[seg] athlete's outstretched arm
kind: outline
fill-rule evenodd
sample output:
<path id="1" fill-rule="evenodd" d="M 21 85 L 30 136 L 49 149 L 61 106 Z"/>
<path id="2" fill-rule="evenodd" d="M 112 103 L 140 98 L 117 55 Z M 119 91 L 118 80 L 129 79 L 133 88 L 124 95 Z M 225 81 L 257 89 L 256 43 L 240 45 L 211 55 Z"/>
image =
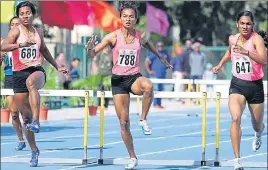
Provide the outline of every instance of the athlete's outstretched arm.
<path id="1" fill-rule="evenodd" d="M 96 45 L 97 37 L 97 35 L 93 35 L 88 42 L 86 47 L 87 53 L 87 55 L 91 57 L 95 57 L 97 54 L 98 53 L 106 47 L 107 45 L 112 44 L 111 41 L 114 38 L 115 34 L 113 31 L 112 33 L 110 33 L 105 36 L 104 37 L 101 42 Z"/>
<path id="2" fill-rule="evenodd" d="M 58 69 L 58 65 L 57 64 L 53 58 L 46 45 L 44 41 L 44 36 L 42 31 L 38 29 L 38 33 L 40 37 L 41 41 L 40 51 L 43 56 L 51 65 L 57 69 Z"/>
<path id="3" fill-rule="evenodd" d="M 2 41 L 1 46 L 1 51 L 8 52 L 8 51 L 12 51 L 19 48 L 19 44 L 17 44 L 15 43 L 17 38 L 18 38 L 19 34 L 19 29 L 15 27 L 16 28 L 11 29 L 8 33 L 8 36 Z"/>
<path id="4" fill-rule="evenodd" d="M 165 58 L 162 58 L 161 56 L 153 45 L 148 39 L 145 34 L 145 33 L 146 32 L 142 33 L 141 38 L 143 47 L 144 47 L 148 50 L 150 51 L 157 56 L 160 61 L 167 66 L 167 67 L 172 68 L 172 67 Z"/>

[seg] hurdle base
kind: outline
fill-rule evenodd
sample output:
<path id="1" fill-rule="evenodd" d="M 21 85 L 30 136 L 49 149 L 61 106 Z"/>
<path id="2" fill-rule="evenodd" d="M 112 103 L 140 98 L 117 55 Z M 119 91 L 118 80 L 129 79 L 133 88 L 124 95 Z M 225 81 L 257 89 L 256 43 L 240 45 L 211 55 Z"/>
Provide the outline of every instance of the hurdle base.
<path id="1" fill-rule="evenodd" d="M 207 165 L 207 161 L 201 161 L 201 166 L 206 166 Z"/>
<path id="2" fill-rule="evenodd" d="M 214 167 L 232 167 L 234 166 L 234 162 L 230 161 L 218 161 L 208 160 L 204 161 L 186 160 L 138 160 L 138 164 L 141 165 L 147 165 L 166 166 L 190 166 L 195 167 L 203 166 Z M 98 159 L 98 164 L 107 165 L 125 165 L 128 163 L 129 159 L 120 159 L 107 158 L 103 159 Z M 244 161 L 246 162 L 241 162 L 244 168 L 267 168 L 267 162 L 248 162 Z"/>
<path id="3" fill-rule="evenodd" d="M 202 161 L 188 160 L 139 160 L 138 158 L 138 164 L 141 165 L 150 165 L 167 166 L 202 166 Z M 129 159 L 120 159 L 106 158 L 104 159 L 100 159 L 98 160 L 98 164 L 109 165 L 124 165 L 128 163 Z M 209 164 L 213 164 L 213 161 L 204 161 Z"/>
<path id="4" fill-rule="evenodd" d="M 91 164 L 97 163 L 97 158 L 93 158 L 89 159 L 82 159 L 82 165 Z"/>
<path id="5" fill-rule="evenodd" d="M 215 167 L 219 167 L 220 166 L 220 162 L 219 161 L 215 161 L 214 164 Z"/>
<path id="6" fill-rule="evenodd" d="M 98 164 L 104 164 L 104 160 L 102 159 L 98 159 Z"/>

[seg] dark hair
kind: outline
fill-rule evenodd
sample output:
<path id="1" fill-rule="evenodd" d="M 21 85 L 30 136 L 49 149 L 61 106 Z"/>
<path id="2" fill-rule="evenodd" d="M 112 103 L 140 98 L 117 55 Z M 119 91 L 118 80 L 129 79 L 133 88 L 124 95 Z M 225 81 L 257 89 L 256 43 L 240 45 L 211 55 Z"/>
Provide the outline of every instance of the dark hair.
<path id="1" fill-rule="evenodd" d="M 258 31 L 258 33 L 264 40 L 265 47 L 268 49 L 268 37 L 267 32 L 260 30 L 262 31 Z"/>
<path id="2" fill-rule="evenodd" d="M 135 12 L 135 16 L 137 20 L 139 17 L 139 12 L 138 10 L 139 4 L 134 1 L 121 1 L 120 4 L 120 11 L 119 9 L 120 13 L 120 18 L 121 16 L 122 10 L 127 9 L 133 9 Z"/>
<path id="3" fill-rule="evenodd" d="M 79 61 L 80 63 L 80 59 L 76 57 L 77 58 L 73 58 L 72 61 Z"/>
<path id="4" fill-rule="evenodd" d="M 24 2 L 20 2 L 16 7 L 16 16 L 19 16 L 19 9 L 26 6 L 30 7 L 31 9 L 32 14 L 35 15 L 36 14 L 36 10 L 35 7 L 31 2 L 27 1 L 22 1 Z"/>
<path id="5" fill-rule="evenodd" d="M 19 19 L 19 17 L 17 16 L 15 16 L 10 19 L 9 26 L 11 26 L 12 21 L 15 19 Z"/>
<path id="6" fill-rule="evenodd" d="M 236 22 L 238 22 L 242 16 L 246 16 L 250 17 L 253 23 L 254 23 L 254 14 L 253 16 L 252 12 L 248 11 L 243 11 L 239 13 L 236 18 Z"/>

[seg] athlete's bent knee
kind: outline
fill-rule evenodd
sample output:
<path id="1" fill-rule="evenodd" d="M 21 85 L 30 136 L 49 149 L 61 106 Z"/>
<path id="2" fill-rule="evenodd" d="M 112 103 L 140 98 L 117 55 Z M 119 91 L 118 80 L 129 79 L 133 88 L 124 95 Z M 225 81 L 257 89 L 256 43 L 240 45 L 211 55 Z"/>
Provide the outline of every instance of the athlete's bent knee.
<path id="1" fill-rule="evenodd" d="M 152 92 L 153 90 L 153 84 L 150 82 L 146 83 L 145 82 L 144 88 L 144 92 Z"/>
<path id="2" fill-rule="evenodd" d="M 122 131 L 126 131 L 130 129 L 129 128 L 130 124 L 128 120 L 120 120 L 120 126 Z"/>
<path id="3" fill-rule="evenodd" d="M 13 120 L 17 120 L 19 117 L 19 112 L 17 111 L 13 112 L 11 112 L 12 121 Z"/>
<path id="4" fill-rule="evenodd" d="M 8 110 L 10 110 L 11 114 L 19 114 L 18 108 L 17 110 L 16 107 L 12 107 Z"/>

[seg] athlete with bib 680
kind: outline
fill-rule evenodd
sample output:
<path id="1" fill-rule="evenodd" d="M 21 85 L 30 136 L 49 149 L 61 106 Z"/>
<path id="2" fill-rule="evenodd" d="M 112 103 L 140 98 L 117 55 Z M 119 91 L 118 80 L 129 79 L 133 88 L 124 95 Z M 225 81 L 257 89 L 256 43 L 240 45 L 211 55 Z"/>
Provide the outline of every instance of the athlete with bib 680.
<path id="1" fill-rule="evenodd" d="M 112 48 L 113 58 L 112 78 L 111 82 L 112 86 L 112 91 L 115 108 L 120 121 L 121 133 L 124 142 L 129 153 L 130 159 L 129 163 L 124 167 L 127 169 L 132 169 L 137 166 L 138 162 L 134 151 L 133 142 L 130 130 L 129 110 L 130 98 L 129 92 L 138 95 L 143 95 L 142 106 L 142 113 L 140 117 L 140 124 L 145 135 L 151 135 L 151 130 L 147 123 L 146 118 L 153 99 L 153 85 L 151 81 L 141 75 L 139 62 L 140 62 L 141 45 L 142 45 L 156 55 L 169 69 L 173 67 L 163 58 L 161 56 L 149 41 L 145 34 L 135 29 L 135 25 L 138 18 L 138 12 L 136 3 L 132 1 L 122 1 L 120 7 L 120 16 L 122 25 L 120 29 L 106 35 L 100 43 L 96 45 L 96 36 L 91 37 L 86 47 L 89 56 L 93 57 L 108 45 Z"/>
<path id="2" fill-rule="evenodd" d="M 219 69 L 230 59 L 232 62 L 232 78 L 229 91 L 229 109 L 231 113 L 232 119 L 230 134 L 235 157 L 235 163 L 234 170 L 242 170 L 243 167 L 239 159 L 240 155 L 241 127 L 240 128 L 241 121 L 241 117 L 247 102 L 251 115 L 253 128 L 255 132 L 255 135 L 252 144 L 253 151 L 257 151 L 261 145 L 261 136 L 265 127 L 263 122 L 264 110 L 264 92 L 262 79 L 264 75 L 262 66 L 267 65 L 267 53 L 265 46 L 268 48 L 268 38 L 266 33 L 262 31 L 258 33 L 254 32 L 254 15 L 249 11 L 243 11 L 237 15 L 236 23 L 239 33 L 235 35 L 231 35 L 229 38 L 229 48 L 218 65 L 212 69 L 214 73 L 218 73 Z"/>
<path id="3" fill-rule="evenodd" d="M 41 65 L 42 61 L 41 54 L 43 55 L 45 59 L 59 71 L 66 73 L 69 71 L 64 67 L 59 67 L 54 60 L 44 42 L 43 32 L 32 25 L 33 20 L 36 10 L 33 4 L 27 1 L 19 3 L 16 7 L 16 14 L 20 20 L 20 25 L 10 30 L 6 39 L 5 38 L 1 47 L 1 51 L 12 51 L 12 57 L 13 85 L 14 97 L 17 108 L 21 112 L 24 123 L 24 125 L 26 128 L 25 134 L 32 152 L 32 154 L 30 162 L 30 166 L 34 167 L 38 165 L 38 161 L 39 151 L 36 145 L 34 133 L 38 133 L 40 125 L 39 124 L 40 98 L 38 91 L 40 89 L 44 86 L 45 82 L 45 72 Z"/>

